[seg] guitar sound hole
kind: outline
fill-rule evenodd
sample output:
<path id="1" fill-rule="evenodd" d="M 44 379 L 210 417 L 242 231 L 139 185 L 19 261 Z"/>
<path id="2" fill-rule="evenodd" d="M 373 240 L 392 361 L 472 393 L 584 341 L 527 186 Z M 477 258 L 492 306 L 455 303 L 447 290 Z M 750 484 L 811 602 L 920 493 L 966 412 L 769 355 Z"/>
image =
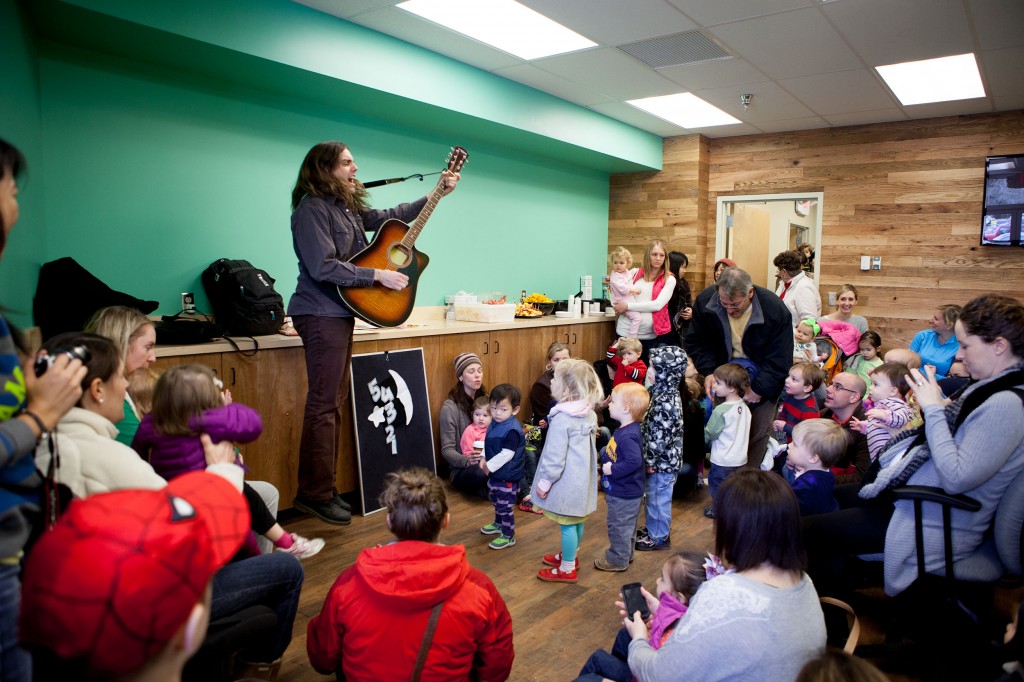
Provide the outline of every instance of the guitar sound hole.
<path id="1" fill-rule="evenodd" d="M 399 244 L 395 244 L 388 249 L 388 260 L 397 268 L 404 268 L 409 262 L 411 255 L 407 249 Z"/>

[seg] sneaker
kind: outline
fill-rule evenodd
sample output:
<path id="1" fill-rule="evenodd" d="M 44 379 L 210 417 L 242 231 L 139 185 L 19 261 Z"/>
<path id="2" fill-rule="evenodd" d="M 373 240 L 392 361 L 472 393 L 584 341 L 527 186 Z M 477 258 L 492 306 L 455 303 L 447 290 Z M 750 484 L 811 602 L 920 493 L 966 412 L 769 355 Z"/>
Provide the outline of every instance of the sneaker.
<path id="1" fill-rule="evenodd" d="M 500 550 L 515 545 L 516 543 L 515 537 L 510 537 L 502 535 L 489 543 L 488 545 L 491 549 Z"/>
<path id="2" fill-rule="evenodd" d="M 646 527 L 641 527 L 636 530 L 635 539 L 636 541 L 640 541 L 646 538 L 650 538 L 649 532 Z"/>
<path id="3" fill-rule="evenodd" d="M 351 522 L 351 513 L 334 504 L 334 498 L 319 501 L 307 500 L 303 498 L 296 497 L 294 501 L 294 506 L 301 511 L 314 516 L 327 523 L 338 525 L 349 525 Z"/>
<path id="4" fill-rule="evenodd" d="M 286 552 L 300 559 L 305 559 L 314 556 L 320 552 L 325 545 L 325 541 L 320 538 L 308 539 L 292 532 L 291 536 L 293 543 L 291 547 L 287 548 L 276 547 L 274 551 L 281 551 Z"/>
<path id="5" fill-rule="evenodd" d="M 488 523 L 490 524 L 485 525 L 480 528 L 480 533 L 487 535 L 501 535 L 501 527 L 493 523 Z"/>
<path id="6" fill-rule="evenodd" d="M 350 503 L 343 499 L 340 494 L 336 494 L 332 500 L 335 505 L 338 506 L 345 511 L 350 512 L 352 508 Z"/>
<path id="7" fill-rule="evenodd" d="M 559 553 L 546 555 L 542 558 L 543 563 L 549 566 L 558 567 L 561 565 L 562 560 L 560 551 Z M 577 557 L 575 561 L 575 568 L 579 569 L 579 558 Z"/>
<path id="8" fill-rule="evenodd" d="M 703 514 L 706 518 L 710 519 L 714 519 L 714 512 L 712 507 L 706 507 L 703 512 Z"/>
<path id="9" fill-rule="evenodd" d="M 655 541 L 652 537 L 648 537 L 643 540 L 635 542 L 635 549 L 638 551 L 650 551 L 667 550 L 671 548 L 671 542 L 668 537 L 661 541 Z"/>
<path id="10" fill-rule="evenodd" d="M 707 485 L 707 480 L 703 477 L 698 475 L 696 481 L 696 486 L 697 488 L 701 488 Z"/>
<path id="11" fill-rule="evenodd" d="M 541 581 L 554 582 L 577 583 L 577 569 L 570 572 L 561 572 L 558 567 L 553 567 L 539 570 L 537 576 Z"/>
<path id="12" fill-rule="evenodd" d="M 606 561 L 603 559 L 595 559 L 594 565 L 597 570 L 609 572 L 620 572 L 628 570 L 628 566 L 619 566 Z"/>

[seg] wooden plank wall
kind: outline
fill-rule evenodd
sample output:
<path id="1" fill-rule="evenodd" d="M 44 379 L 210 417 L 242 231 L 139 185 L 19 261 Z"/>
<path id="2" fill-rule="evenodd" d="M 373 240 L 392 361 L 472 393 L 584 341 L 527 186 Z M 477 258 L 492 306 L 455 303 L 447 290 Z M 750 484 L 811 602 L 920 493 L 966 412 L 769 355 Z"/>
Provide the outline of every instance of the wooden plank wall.
<path id="1" fill-rule="evenodd" d="M 608 245 L 639 244 L 657 236 L 692 256 L 690 283 L 697 290 L 706 283 L 715 250 L 716 199 L 721 196 L 817 191 L 824 192 L 823 233 L 818 255 L 823 300 L 842 283 L 853 283 L 861 293 L 857 309 L 882 336 L 885 348 L 907 345 L 915 332 L 926 327 L 936 304 L 962 303 L 984 292 L 998 292 L 1024 299 L 1024 248 L 979 247 L 985 156 L 1024 153 L 1024 111 L 705 140 L 700 135 L 666 139 L 662 172 L 612 176 Z M 881 271 L 859 271 L 860 255 L 882 255 Z M 706 191 L 702 174 L 706 162 L 708 170 Z M 703 197 L 703 207 L 693 205 L 695 197 Z"/>

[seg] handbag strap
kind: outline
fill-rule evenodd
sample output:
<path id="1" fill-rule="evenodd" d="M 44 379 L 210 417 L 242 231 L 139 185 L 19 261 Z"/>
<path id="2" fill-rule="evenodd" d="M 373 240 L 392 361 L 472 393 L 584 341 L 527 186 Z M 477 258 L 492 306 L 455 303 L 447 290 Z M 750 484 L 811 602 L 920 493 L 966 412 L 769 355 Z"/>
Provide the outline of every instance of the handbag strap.
<path id="1" fill-rule="evenodd" d="M 411 682 L 418 682 L 426 660 L 430 646 L 441 612 L 443 605 L 443 600 L 433 607 L 427 625 L 426 629 L 416 661 L 412 675 Z"/>

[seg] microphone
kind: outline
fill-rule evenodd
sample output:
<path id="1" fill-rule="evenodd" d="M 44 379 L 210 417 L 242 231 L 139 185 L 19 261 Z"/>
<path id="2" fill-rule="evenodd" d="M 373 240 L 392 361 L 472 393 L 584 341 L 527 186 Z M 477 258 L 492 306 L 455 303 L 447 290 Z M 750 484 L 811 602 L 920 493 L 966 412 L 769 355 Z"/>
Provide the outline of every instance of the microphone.
<path id="1" fill-rule="evenodd" d="M 390 184 L 404 181 L 408 178 L 397 177 L 397 178 L 384 179 L 367 182 L 363 183 L 363 187 L 367 189 Z"/>

